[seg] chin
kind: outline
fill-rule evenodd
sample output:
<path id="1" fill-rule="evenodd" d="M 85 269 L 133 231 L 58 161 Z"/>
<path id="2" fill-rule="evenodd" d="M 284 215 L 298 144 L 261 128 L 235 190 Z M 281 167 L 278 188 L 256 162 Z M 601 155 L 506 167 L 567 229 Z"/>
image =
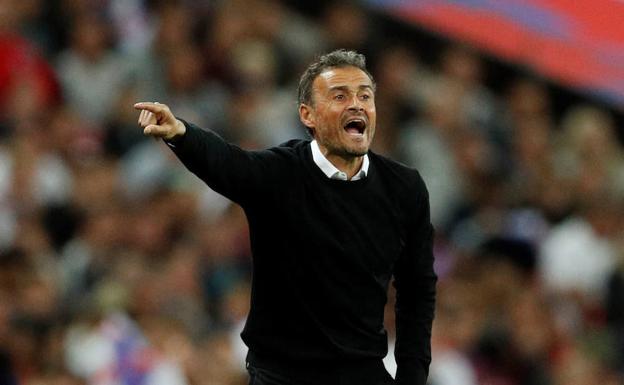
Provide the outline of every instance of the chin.
<path id="1" fill-rule="evenodd" d="M 370 146 L 365 146 L 354 148 L 349 148 L 345 149 L 345 153 L 350 156 L 354 156 L 356 157 L 363 156 L 368 153 L 369 147 Z"/>

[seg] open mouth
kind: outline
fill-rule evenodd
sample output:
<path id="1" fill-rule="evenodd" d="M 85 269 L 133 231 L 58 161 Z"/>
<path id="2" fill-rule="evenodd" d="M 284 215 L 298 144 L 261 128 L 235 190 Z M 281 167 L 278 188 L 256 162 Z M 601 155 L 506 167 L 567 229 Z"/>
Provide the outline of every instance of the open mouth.
<path id="1" fill-rule="evenodd" d="M 355 135 L 363 135 L 364 132 L 366 128 L 366 123 L 364 119 L 360 118 L 352 118 L 348 120 L 344 126 L 345 131 L 350 134 Z"/>

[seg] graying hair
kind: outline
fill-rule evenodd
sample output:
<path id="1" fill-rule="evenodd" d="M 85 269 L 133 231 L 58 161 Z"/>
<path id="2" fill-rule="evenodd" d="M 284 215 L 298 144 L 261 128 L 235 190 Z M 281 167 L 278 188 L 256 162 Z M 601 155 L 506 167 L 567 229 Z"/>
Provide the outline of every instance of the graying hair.
<path id="1" fill-rule="evenodd" d="M 376 87 L 372 76 L 366 68 L 366 60 L 364 55 L 351 50 L 339 49 L 317 57 L 315 61 L 311 63 L 302 75 L 299 82 L 298 89 L 298 103 L 311 105 L 313 104 L 312 91 L 312 85 L 317 76 L 326 70 L 331 68 L 352 66 L 358 68 L 367 74 L 373 84 L 373 91 Z"/>

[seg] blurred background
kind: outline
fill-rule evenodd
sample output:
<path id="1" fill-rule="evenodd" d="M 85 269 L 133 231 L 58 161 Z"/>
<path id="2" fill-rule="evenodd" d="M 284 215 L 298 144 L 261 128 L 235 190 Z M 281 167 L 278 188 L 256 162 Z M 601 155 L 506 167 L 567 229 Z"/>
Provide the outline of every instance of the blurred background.
<path id="1" fill-rule="evenodd" d="M 245 148 L 262 148 L 307 135 L 298 121 L 295 90 L 299 75 L 316 54 L 342 47 L 364 52 L 377 83 L 378 130 L 373 149 L 419 169 L 430 189 L 432 217 L 437 233 L 435 244 L 438 297 L 432 344 L 430 385 L 624 385 L 624 118 L 624 75 L 615 65 L 622 62 L 621 14 L 616 1 L 512 1 L 341 1 L 231 0 L 227 1 L 89 0 L 0 0 L 0 385 L 246 385 L 245 350 L 239 337 L 249 304 L 250 256 L 246 219 L 242 210 L 206 187 L 185 170 L 163 143 L 142 136 L 132 104 L 140 100 L 167 103 L 176 115 L 213 130 Z M 390 290 L 386 316 L 391 348 L 393 341 L 393 294 Z M 587 18 L 600 33 L 588 33 Z M 395 369 L 391 355 L 385 361 L 391 373 Z"/>

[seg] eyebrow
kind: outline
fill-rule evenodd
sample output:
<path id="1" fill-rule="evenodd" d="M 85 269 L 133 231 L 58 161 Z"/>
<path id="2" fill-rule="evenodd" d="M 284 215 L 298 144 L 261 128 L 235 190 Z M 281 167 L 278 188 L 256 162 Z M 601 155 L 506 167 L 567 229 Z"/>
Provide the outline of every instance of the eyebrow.
<path id="1" fill-rule="evenodd" d="M 330 87 L 330 91 L 339 90 L 344 91 L 348 91 L 349 89 L 349 87 L 345 85 L 338 85 L 340 86 L 336 86 Z M 359 90 L 366 89 L 373 90 L 373 88 L 371 85 L 363 84 L 358 87 Z"/>

